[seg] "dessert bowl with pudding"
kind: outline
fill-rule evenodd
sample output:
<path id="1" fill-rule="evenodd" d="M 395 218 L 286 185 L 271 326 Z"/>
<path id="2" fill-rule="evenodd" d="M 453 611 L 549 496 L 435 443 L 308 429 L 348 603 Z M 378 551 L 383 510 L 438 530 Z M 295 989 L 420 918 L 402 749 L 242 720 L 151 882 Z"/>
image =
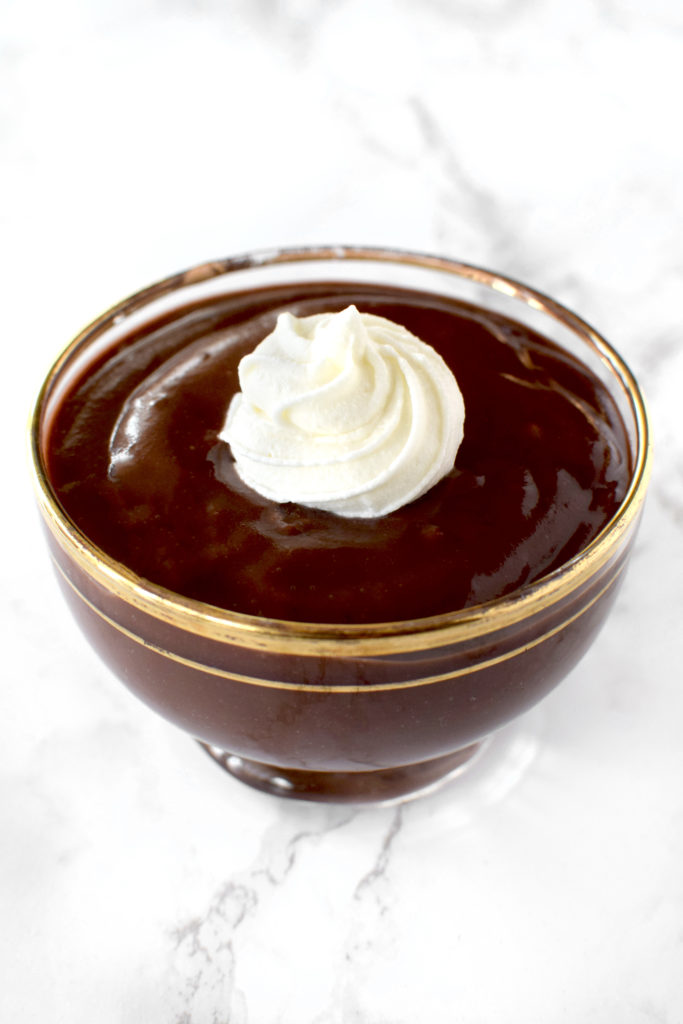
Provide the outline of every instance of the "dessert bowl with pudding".
<path id="1" fill-rule="evenodd" d="M 255 787 L 284 796 L 336 801 L 386 800 L 416 792 L 462 769 L 488 736 L 539 701 L 566 675 L 591 644 L 614 601 L 636 533 L 649 473 L 648 424 L 638 385 L 617 353 L 585 322 L 553 300 L 498 274 L 441 258 L 393 250 L 334 247 L 261 252 L 197 266 L 128 297 L 84 330 L 55 362 L 40 392 L 32 423 L 32 451 L 38 498 L 50 553 L 66 600 L 84 633 L 107 664 L 148 705 L 193 736 L 229 772 Z"/>

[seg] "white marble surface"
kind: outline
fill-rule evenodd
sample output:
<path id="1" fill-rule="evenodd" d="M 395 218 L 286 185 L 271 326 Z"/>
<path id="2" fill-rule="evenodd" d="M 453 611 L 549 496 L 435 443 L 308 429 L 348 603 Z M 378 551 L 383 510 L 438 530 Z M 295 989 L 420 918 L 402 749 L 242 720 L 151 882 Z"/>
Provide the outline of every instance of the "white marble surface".
<path id="1" fill-rule="evenodd" d="M 683 327 L 683 147 L 679 112 L 683 88 L 683 7 L 678 0 L 206 0 L 4 0 L 0 21 L 0 146 L 4 375 L 3 402 L 2 610 L 3 682 L 0 691 L 0 1020 L 9 1022 L 191 1024 L 679 1024 L 683 1019 L 683 584 Z M 99 664 L 62 608 L 39 535 L 26 466 L 24 424 L 42 375 L 55 353 L 81 325 L 129 291 L 197 261 L 263 246 L 327 241 L 393 245 L 442 253 L 505 271 L 569 303 L 606 333 L 629 360 L 648 394 L 656 433 L 656 468 L 636 556 L 612 619 L 583 663 L 543 705 L 502 735 L 470 775 L 417 802 L 380 809 L 329 808 L 277 801 L 244 788 L 219 771 L 190 741 L 134 700 Z"/>

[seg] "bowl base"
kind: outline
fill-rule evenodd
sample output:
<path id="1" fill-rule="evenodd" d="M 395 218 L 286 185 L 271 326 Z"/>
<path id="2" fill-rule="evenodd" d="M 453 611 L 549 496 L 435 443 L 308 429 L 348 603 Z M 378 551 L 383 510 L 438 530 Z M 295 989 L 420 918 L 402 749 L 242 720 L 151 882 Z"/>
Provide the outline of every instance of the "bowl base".
<path id="1" fill-rule="evenodd" d="M 239 757 L 214 746 L 198 741 L 200 747 L 224 769 L 239 780 L 261 791 L 282 797 L 319 802 L 340 803 L 379 803 L 408 797 L 441 784 L 466 767 L 471 760 L 483 747 L 484 743 L 477 743 L 447 755 L 426 761 L 395 768 L 352 772 L 328 772 L 283 768 Z"/>

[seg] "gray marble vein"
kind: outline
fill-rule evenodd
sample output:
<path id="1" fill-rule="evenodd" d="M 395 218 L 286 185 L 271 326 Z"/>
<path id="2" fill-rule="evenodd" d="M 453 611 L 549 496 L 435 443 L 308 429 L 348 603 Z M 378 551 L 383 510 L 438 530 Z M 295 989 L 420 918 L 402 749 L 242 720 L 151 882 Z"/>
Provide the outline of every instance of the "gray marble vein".
<path id="1" fill-rule="evenodd" d="M 385 879 L 389 867 L 392 850 L 403 825 L 403 805 L 398 804 L 393 814 L 376 859 L 372 867 L 359 881 L 354 892 L 354 899 L 359 900 L 365 899 L 371 895 L 377 897 L 379 883 Z"/>
<path id="2" fill-rule="evenodd" d="M 206 909 L 199 915 L 173 929 L 170 936 L 173 944 L 172 971 L 177 980 L 178 1002 L 183 1007 L 178 1016 L 178 1024 L 196 1024 L 212 1006 L 217 1024 L 249 1020 L 247 999 L 239 984 L 239 955 L 241 931 L 258 929 L 258 919 L 277 890 L 286 887 L 289 876 L 296 868 L 299 857 L 336 831 L 345 829 L 356 817 L 356 811 L 338 807 L 295 806 L 287 810 L 265 835 L 255 864 L 239 872 L 214 892 Z"/>

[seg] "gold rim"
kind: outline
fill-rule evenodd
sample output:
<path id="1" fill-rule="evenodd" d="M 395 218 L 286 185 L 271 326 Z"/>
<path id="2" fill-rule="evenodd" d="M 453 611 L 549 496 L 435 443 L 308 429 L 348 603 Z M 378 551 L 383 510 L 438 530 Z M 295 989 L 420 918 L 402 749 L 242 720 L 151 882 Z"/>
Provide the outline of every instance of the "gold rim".
<path id="1" fill-rule="evenodd" d="M 163 658 L 199 672 L 235 682 L 267 689 L 294 691 L 310 691 L 341 694 L 383 692 L 416 688 L 475 674 L 482 670 L 499 665 L 524 654 L 562 632 L 585 614 L 616 585 L 625 567 L 623 561 L 605 585 L 575 612 L 543 633 L 517 647 L 500 654 L 478 660 L 464 667 L 429 676 L 392 683 L 343 684 L 335 685 L 323 684 L 293 683 L 280 680 L 259 678 L 237 673 L 182 656 L 143 637 L 122 625 L 106 614 L 84 595 L 55 561 L 55 568 L 66 584 L 93 613 L 109 626 L 132 642 Z"/>
<path id="2" fill-rule="evenodd" d="M 90 324 L 69 344 L 54 363 L 39 393 L 30 426 L 32 464 L 41 512 L 55 540 L 80 569 L 115 597 L 163 622 L 207 638 L 263 650 L 319 656 L 345 655 L 375 655 L 414 651 L 490 634 L 532 616 L 563 599 L 607 564 L 636 523 L 645 496 L 651 463 L 649 422 L 643 396 L 629 368 L 608 342 L 583 320 L 552 299 L 515 280 L 468 264 L 416 252 L 377 248 L 313 247 L 257 252 L 202 264 L 171 276 L 123 300 Z M 448 273 L 516 299 L 566 325 L 596 352 L 624 387 L 635 423 L 637 447 L 631 484 L 616 515 L 581 553 L 550 575 L 499 600 L 457 612 L 408 621 L 352 625 L 305 623 L 249 616 L 187 599 L 141 578 L 91 543 L 64 512 L 49 482 L 40 449 L 40 430 L 46 401 L 61 372 L 72 357 L 115 324 L 158 298 L 219 276 L 269 265 L 326 260 L 360 261 L 411 266 Z"/>

